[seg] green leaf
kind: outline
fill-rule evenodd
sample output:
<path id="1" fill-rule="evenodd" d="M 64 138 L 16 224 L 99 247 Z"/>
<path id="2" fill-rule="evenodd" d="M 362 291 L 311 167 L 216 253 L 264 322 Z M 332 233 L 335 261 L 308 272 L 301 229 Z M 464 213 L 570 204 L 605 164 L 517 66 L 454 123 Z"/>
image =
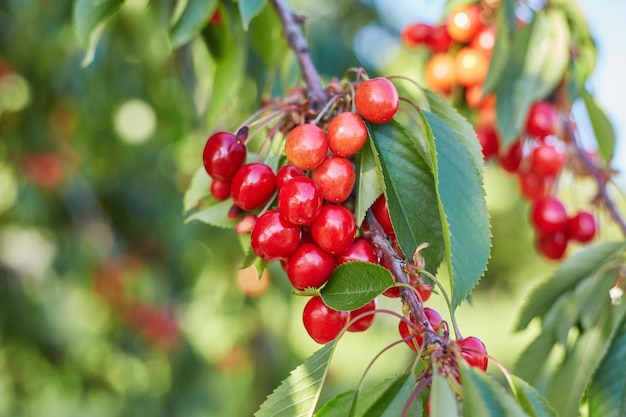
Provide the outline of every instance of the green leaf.
<path id="1" fill-rule="evenodd" d="M 185 220 L 185 224 L 195 220 L 203 222 L 217 227 L 226 228 L 234 228 L 238 220 L 232 220 L 228 218 L 228 213 L 233 204 L 231 200 L 219 201 L 213 198 L 209 198 L 202 207 L 190 215 Z"/>
<path id="2" fill-rule="evenodd" d="M 266 68 L 270 69 L 276 67 L 280 53 L 288 46 L 283 35 L 282 25 L 274 8 L 272 7 L 265 7 L 257 17 L 253 19 L 249 26 L 249 39 L 255 51 L 257 51 L 262 58 Z"/>
<path id="3" fill-rule="evenodd" d="M 493 92 L 498 84 L 503 73 L 509 62 L 513 43 L 511 27 L 509 24 L 508 13 L 509 8 L 514 9 L 514 5 L 511 5 L 509 1 L 504 1 L 497 11 L 496 20 L 496 25 L 497 31 L 492 54 L 490 59 L 488 72 L 483 84 L 483 94 Z"/>
<path id="4" fill-rule="evenodd" d="M 555 341 L 552 334 L 543 332 L 538 335 L 536 339 L 525 348 L 519 355 L 514 367 L 515 373 L 530 383 L 535 384 L 540 380 L 547 370 L 546 365 L 550 354 L 555 345 Z"/>
<path id="5" fill-rule="evenodd" d="M 626 416 L 626 367 L 622 365 L 626 364 L 626 321 L 624 321 L 618 334 L 613 341 L 607 354 L 604 358 L 600 366 L 595 373 L 589 389 L 589 413 L 590 417 L 621 417 Z"/>
<path id="6" fill-rule="evenodd" d="M 202 165 L 193 176 L 188 188 L 185 193 L 183 198 L 184 214 L 195 208 L 197 208 L 201 201 L 211 195 L 210 191 L 211 179 Z"/>
<path id="7" fill-rule="evenodd" d="M 207 112 L 207 125 L 211 126 L 215 124 L 217 119 L 229 109 L 229 104 L 234 103 L 233 96 L 236 95 L 241 83 L 243 73 L 245 69 L 245 48 L 235 46 L 226 52 L 217 63 L 217 67 L 214 74 L 209 108 Z"/>
<path id="8" fill-rule="evenodd" d="M 357 181 L 355 186 L 356 190 L 355 216 L 357 225 L 361 224 L 365 218 L 367 211 L 376 200 L 383 192 L 384 188 L 383 180 L 381 177 L 381 170 L 377 164 L 377 156 L 372 140 L 370 138 L 365 145 L 357 155 L 356 167 Z"/>
<path id="9" fill-rule="evenodd" d="M 319 397 L 337 341 L 333 341 L 327 344 L 311 356 L 302 364 L 295 369 L 291 373 L 267 398 L 260 408 L 253 416 L 258 417 L 277 417 L 312 416 L 316 407 Z"/>
<path id="10" fill-rule="evenodd" d="M 386 124 L 368 126 L 377 154 L 383 177 L 391 221 L 401 248 L 407 258 L 411 259 L 413 253 L 420 244 L 427 242 L 431 245 L 422 252 L 428 272 L 436 273 L 444 255 L 445 247 L 439 209 L 437 205 L 437 192 L 435 188 L 435 181 L 430 165 L 420 151 L 416 138 L 411 135 L 417 132 L 410 132 L 393 120 Z"/>
<path id="11" fill-rule="evenodd" d="M 430 404 L 430 417 L 461 417 L 461 411 L 459 402 L 454 391 L 450 385 L 447 379 L 438 372 L 434 372 L 429 400 Z"/>
<path id="12" fill-rule="evenodd" d="M 315 417 L 344 417 L 349 416 L 356 398 L 356 391 L 353 390 L 345 392 L 339 394 L 329 401 L 324 404 L 324 406 L 315 413 Z"/>
<path id="13" fill-rule="evenodd" d="M 267 0 L 238 0 L 239 8 L 241 16 L 242 23 L 245 31 L 247 30 L 249 24 L 252 19 L 262 11 L 266 4 Z"/>
<path id="14" fill-rule="evenodd" d="M 422 414 L 422 401 L 413 398 L 406 414 L 402 414 L 416 386 L 415 378 L 412 374 L 408 373 L 398 376 L 381 394 L 377 399 L 367 410 L 362 417 L 394 417 L 402 415 L 409 417 L 420 417 Z"/>
<path id="15" fill-rule="evenodd" d="M 520 317 L 516 326 L 516 330 L 524 330 L 534 317 L 541 317 L 549 310 L 561 295 L 575 286 L 582 280 L 594 274 L 601 266 L 618 257 L 626 250 L 626 244 L 622 242 L 605 242 L 590 246 L 570 257 L 560 266 L 550 278 L 535 288 L 528 297 L 520 313 Z"/>
<path id="16" fill-rule="evenodd" d="M 599 153 L 606 162 L 610 161 L 614 154 L 616 138 L 615 130 L 611 121 L 604 110 L 594 97 L 586 90 L 584 90 L 582 96 L 598 145 Z"/>
<path id="17" fill-rule="evenodd" d="M 527 415 L 512 395 L 493 379 L 485 373 L 476 370 L 469 366 L 462 366 L 461 371 L 461 378 L 463 382 L 463 415 L 469 417 L 527 417 Z"/>
<path id="18" fill-rule="evenodd" d="M 364 306 L 385 290 L 394 285 L 394 281 L 389 271 L 385 268 L 378 265 L 366 262 L 355 261 L 341 264 L 337 267 L 328 281 L 321 291 L 321 295 L 323 300 L 326 305 L 336 310 L 351 311 Z"/>
<path id="19" fill-rule="evenodd" d="M 73 13 L 73 21 L 75 32 L 79 42 L 86 52 L 82 65 L 85 66 L 92 62 L 95 52 L 95 48 L 101 36 L 106 20 L 119 10 L 124 0 L 76 0 L 74 4 Z"/>
<path id="20" fill-rule="evenodd" d="M 557 417 L 556 413 L 544 397 L 533 387 L 516 375 L 511 375 L 510 377 L 514 387 L 515 395 L 519 403 L 527 414 L 531 417 Z"/>
<path id="21" fill-rule="evenodd" d="M 460 137 L 449 125 L 430 112 L 421 111 L 425 123 L 427 135 L 432 150 L 431 158 L 436 180 L 437 198 L 444 236 L 445 247 L 445 255 L 449 268 L 452 292 L 452 307 L 456 308 L 470 293 L 479 280 L 486 268 L 490 253 L 490 226 L 482 179 L 482 164 L 478 165 L 475 147 L 479 146 L 475 136 L 464 135 Z"/>
<path id="22" fill-rule="evenodd" d="M 445 5 L 444 12 L 443 10 L 442 16 L 448 16 L 455 10 L 467 5 L 476 2 L 473 0 L 448 0 Z"/>
<path id="23" fill-rule="evenodd" d="M 208 22 L 211 16 L 215 12 L 217 5 L 217 0 L 188 0 L 186 5 L 179 19 L 174 23 L 170 30 L 169 37 L 172 44 L 175 48 L 181 46 L 199 34 Z"/>

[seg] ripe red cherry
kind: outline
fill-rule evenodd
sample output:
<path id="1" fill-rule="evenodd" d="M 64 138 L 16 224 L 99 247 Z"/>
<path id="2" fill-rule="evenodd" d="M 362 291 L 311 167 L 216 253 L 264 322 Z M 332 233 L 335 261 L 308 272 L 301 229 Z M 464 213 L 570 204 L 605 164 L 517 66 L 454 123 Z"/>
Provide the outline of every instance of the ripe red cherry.
<path id="1" fill-rule="evenodd" d="M 550 177 L 549 178 L 538 175 L 532 171 L 520 173 L 518 178 L 519 180 L 521 194 L 528 200 L 532 201 L 547 198 L 550 196 L 554 182 L 554 178 Z"/>
<path id="2" fill-rule="evenodd" d="M 532 151 L 530 157 L 530 163 L 529 170 L 538 175 L 546 177 L 555 176 L 562 170 L 566 162 L 566 155 L 564 147 L 559 146 L 560 143 L 553 145 L 541 142 Z"/>
<path id="3" fill-rule="evenodd" d="M 362 238 L 356 238 L 344 252 L 337 256 L 336 260 L 338 265 L 347 262 L 354 261 L 358 261 L 374 263 L 378 263 L 378 256 L 376 255 L 374 247 L 372 243 Z"/>
<path id="4" fill-rule="evenodd" d="M 597 225 L 595 217 L 590 213 L 586 211 L 581 211 L 567 220 L 567 229 L 568 235 L 571 239 L 581 243 L 587 243 L 593 239 L 597 230 Z"/>
<path id="5" fill-rule="evenodd" d="M 334 117 L 331 121 L 328 127 L 328 141 L 330 150 L 337 155 L 346 157 L 357 153 L 364 145 L 368 137 L 368 133 L 365 125 L 363 121 L 357 114 L 350 112 L 343 112 Z"/>
<path id="6" fill-rule="evenodd" d="M 231 191 L 231 195 L 235 204 L 243 210 L 253 210 L 262 206 L 268 202 L 273 195 L 276 189 L 274 172 L 268 165 L 261 163 L 251 163 L 242 166 L 236 173 L 232 180 Z"/>
<path id="7" fill-rule="evenodd" d="M 302 225 L 310 223 L 318 214 L 323 204 L 322 194 L 312 179 L 303 176 L 293 178 L 287 182 L 280 188 L 278 196 L 278 208 L 281 214 L 289 221 L 294 224 Z"/>
<path id="8" fill-rule="evenodd" d="M 335 155 L 328 155 L 325 159 L 319 166 L 312 171 L 311 177 L 319 189 L 324 199 L 329 202 L 336 203 L 344 202 L 350 195 L 354 187 L 356 177 L 354 168 L 351 161 L 344 157 Z"/>
<path id="9" fill-rule="evenodd" d="M 486 371 L 488 364 L 488 357 L 486 348 L 483 342 L 477 337 L 470 336 L 466 338 L 458 340 L 457 343 L 461 350 L 461 356 L 466 360 L 469 365 Z"/>
<path id="10" fill-rule="evenodd" d="M 554 233 L 545 233 L 539 232 L 536 237 L 536 247 L 539 253 L 545 257 L 552 260 L 561 260 L 565 255 L 568 244 L 568 235 L 563 231 L 559 231 Z"/>
<path id="11" fill-rule="evenodd" d="M 500 159 L 500 166 L 506 171 L 510 173 L 515 173 L 519 168 L 521 164 L 523 157 L 522 141 L 519 139 L 513 142 L 509 147 L 504 154 Z"/>
<path id="12" fill-rule="evenodd" d="M 299 168 L 305 170 L 309 170 L 318 166 L 324 159 L 328 150 L 328 143 L 326 135 L 318 126 L 310 124 L 301 124 L 292 129 L 287 135 L 285 143 L 285 154 L 290 163 Z"/>
<path id="13" fill-rule="evenodd" d="M 428 40 L 432 31 L 432 26 L 424 23 L 415 23 L 411 24 L 404 28 L 401 34 L 401 38 L 404 44 L 409 47 L 413 47 L 427 43 Z"/>
<path id="14" fill-rule="evenodd" d="M 399 97 L 398 92 L 394 84 L 386 78 L 378 77 L 363 82 L 356 88 L 354 99 L 354 103 L 357 111 L 360 116 L 367 121 L 378 124 L 383 124 L 389 122 L 397 113 L 399 106 Z"/>
<path id="15" fill-rule="evenodd" d="M 551 197 L 535 201 L 531 208 L 531 220 L 533 225 L 539 232 L 551 234 L 561 231 L 563 231 L 567 223 L 567 215 L 566 210 L 562 202 L 555 198 Z"/>
<path id="16" fill-rule="evenodd" d="M 316 245 L 312 243 L 304 243 L 297 248 L 293 254 L 289 257 L 286 270 L 288 277 L 294 288 L 298 290 L 303 290 L 309 287 L 314 288 L 319 288 L 328 281 L 336 266 L 334 257 L 324 251 Z"/>
<path id="17" fill-rule="evenodd" d="M 423 330 L 418 330 L 423 328 L 422 324 L 417 324 L 413 327 L 410 328 L 404 321 L 400 321 L 398 328 L 402 338 L 405 338 L 412 334 L 416 336 L 412 339 L 406 341 L 407 345 L 414 351 L 418 351 L 423 342 Z M 438 332 L 442 327 L 444 321 L 441 315 L 435 310 L 426 306 L 424 309 L 424 313 L 428 321 L 435 332 Z M 415 321 L 411 318 L 413 322 Z"/>
<path id="18" fill-rule="evenodd" d="M 361 332 L 366 330 L 372 325 L 374 318 L 375 314 L 371 313 L 357 320 L 349 326 L 347 330 L 351 332 Z M 353 319 L 364 313 L 373 312 L 376 308 L 376 300 L 374 299 L 362 307 L 353 311 L 349 312 L 349 322 Z"/>
<path id="19" fill-rule="evenodd" d="M 452 44 L 452 39 L 448 33 L 445 25 L 437 25 L 432 28 L 430 35 L 426 41 L 427 46 L 431 49 L 432 52 L 447 52 Z"/>
<path id="20" fill-rule="evenodd" d="M 349 320 L 349 312 L 334 310 L 325 305 L 321 297 L 315 296 L 310 299 L 305 306 L 303 312 L 303 322 L 306 330 L 313 340 L 320 344 L 324 344 L 335 339 Z"/>
<path id="21" fill-rule="evenodd" d="M 325 251 L 333 255 L 337 255 L 345 251 L 353 241 L 356 231 L 356 223 L 355 218 L 352 212 L 344 206 L 324 205 L 317 216 L 311 224 L 310 229 L 313 240 Z"/>
<path id="22" fill-rule="evenodd" d="M 529 110 L 526 122 L 526 127 L 525 129 L 527 134 L 539 138 L 543 138 L 547 136 L 552 135 L 556 132 L 559 117 L 557 109 L 549 103 L 544 101 L 533 103 Z"/>
<path id="23" fill-rule="evenodd" d="M 213 179 L 211 183 L 210 190 L 211 194 L 218 200 L 223 201 L 229 198 L 231 193 L 231 185 L 232 181 L 230 179 L 226 180 Z"/>
<path id="24" fill-rule="evenodd" d="M 251 242 L 252 248 L 257 255 L 264 260 L 271 261 L 288 257 L 297 249 L 300 244 L 301 231 L 299 226 L 293 225 L 282 217 L 278 210 L 269 210 L 258 217 L 251 234 Z"/>
<path id="25" fill-rule="evenodd" d="M 497 157 L 499 150 L 500 140 L 496 131 L 493 125 L 482 125 L 475 128 L 479 143 L 480 143 L 483 155 L 485 160 Z"/>
<path id="26" fill-rule="evenodd" d="M 276 176 L 276 185 L 279 189 L 287 182 L 294 177 L 298 177 L 305 176 L 305 171 L 290 164 L 287 164 L 278 169 Z"/>
<path id="27" fill-rule="evenodd" d="M 463 43 L 469 42 L 475 38 L 482 28 L 483 24 L 481 20 L 482 11 L 478 4 L 470 4 L 452 12 L 446 25 L 446 29 L 452 40 Z"/>
<path id="28" fill-rule="evenodd" d="M 213 178 L 224 180 L 232 178 L 245 161 L 247 151 L 245 145 L 237 141 L 237 137 L 233 134 L 229 132 L 217 132 L 209 137 L 205 145 L 203 152 L 203 164 L 208 174 Z"/>
<path id="29" fill-rule="evenodd" d="M 396 235 L 392 225 L 389 213 L 387 201 L 384 195 L 381 195 L 373 204 L 370 209 L 377 220 L 387 235 Z"/>
<path id="30" fill-rule="evenodd" d="M 492 25 L 488 26 L 484 26 L 471 42 L 470 46 L 474 48 L 480 49 L 488 55 L 491 54 L 495 45 L 495 41 L 496 33 L 495 26 Z"/>

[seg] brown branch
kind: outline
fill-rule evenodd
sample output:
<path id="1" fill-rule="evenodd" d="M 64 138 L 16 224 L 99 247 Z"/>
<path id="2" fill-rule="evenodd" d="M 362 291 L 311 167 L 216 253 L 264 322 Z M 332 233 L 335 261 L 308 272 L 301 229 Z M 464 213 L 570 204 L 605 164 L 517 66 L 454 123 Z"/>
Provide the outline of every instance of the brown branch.
<path id="1" fill-rule="evenodd" d="M 322 86 L 319 75 L 312 61 L 307 42 L 300 28 L 299 23 L 302 19 L 294 14 L 285 0 L 271 0 L 283 24 L 285 36 L 290 46 L 296 54 L 302 73 L 305 82 L 307 86 L 307 94 L 313 109 L 321 109 L 328 99 L 327 95 Z"/>

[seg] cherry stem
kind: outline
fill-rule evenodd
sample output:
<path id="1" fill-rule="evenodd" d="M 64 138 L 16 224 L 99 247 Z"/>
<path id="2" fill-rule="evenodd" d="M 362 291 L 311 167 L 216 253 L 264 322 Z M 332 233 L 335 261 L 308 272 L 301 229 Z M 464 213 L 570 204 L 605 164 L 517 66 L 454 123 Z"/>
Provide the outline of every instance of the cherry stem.
<path id="1" fill-rule="evenodd" d="M 308 45 L 299 25 L 300 19 L 297 18 L 285 0 L 271 0 L 274 6 L 284 27 L 284 34 L 290 46 L 296 54 L 302 73 L 305 82 L 307 86 L 307 94 L 313 109 L 318 109 L 322 107 L 328 99 L 327 95 L 322 86 L 319 75 L 312 61 Z"/>
<path id="2" fill-rule="evenodd" d="M 433 376 L 429 376 L 423 379 L 413 391 L 411 395 L 408 399 L 404 407 L 402 412 L 401 417 L 406 417 L 409 413 L 411 405 L 414 402 L 421 391 L 432 382 Z"/>
<path id="3" fill-rule="evenodd" d="M 625 236 L 626 236 L 626 222 L 618 211 L 615 203 L 609 195 L 606 185 L 608 181 L 606 174 L 602 172 L 601 168 L 592 161 L 586 153 L 579 141 L 575 122 L 571 119 L 565 124 L 569 134 L 573 139 L 574 146 L 579 156 L 585 167 L 592 176 L 597 184 L 598 188 L 598 195 L 606 207 L 611 217 L 618 225 Z"/>
<path id="4" fill-rule="evenodd" d="M 387 264 L 390 267 L 396 282 L 407 285 L 398 286 L 403 300 L 408 305 L 412 315 L 416 322 L 420 322 L 424 327 L 424 346 L 433 343 L 443 344 L 425 315 L 423 306 L 414 291 L 406 287 L 411 285 L 407 276 L 404 271 L 404 265 L 406 261 L 398 255 L 389 242 L 385 233 L 377 220 L 369 209 L 366 215 L 366 219 L 370 229 L 373 243 L 380 248 Z"/>

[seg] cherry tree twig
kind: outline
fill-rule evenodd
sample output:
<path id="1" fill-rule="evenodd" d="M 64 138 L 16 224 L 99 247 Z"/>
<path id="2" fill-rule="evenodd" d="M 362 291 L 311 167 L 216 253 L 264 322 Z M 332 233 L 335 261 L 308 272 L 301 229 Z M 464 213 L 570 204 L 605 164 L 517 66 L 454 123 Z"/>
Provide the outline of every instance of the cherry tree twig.
<path id="1" fill-rule="evenodd" d="M 311 107 L 315 109 L 320 109 L 325 104 L 328 99 L 327 95 L 322 86 L 319 75 L 312 61 L 307 42 L 300 28 L 298 20 L 285 0 L 271 0 L 274 6 L 284 27 L 284 34 L 290 46 L 296 54 L 307 89 L 308 98 L 311 100 Z"/>

